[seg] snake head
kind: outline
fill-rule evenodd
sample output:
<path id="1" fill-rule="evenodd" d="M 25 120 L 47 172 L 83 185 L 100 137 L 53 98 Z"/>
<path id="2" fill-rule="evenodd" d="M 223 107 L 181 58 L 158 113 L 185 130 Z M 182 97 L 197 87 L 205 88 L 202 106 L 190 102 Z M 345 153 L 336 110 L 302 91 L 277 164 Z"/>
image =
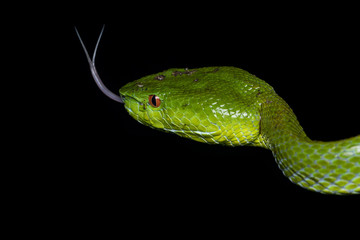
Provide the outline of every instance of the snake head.
<path id="1" fill-rule="evenodd" d="M 125 104 L 125 108 L 133 118 L 143 124 L 159 130 L 169 132 L 201 142 L 212 143 L 218 143 L 228 145 L 236 145 L 255 144 L 259 137 L 260 105 L 257 100 L 259 95 L 259 84 L 261 80 L 250 74 L 243 70 L 232 67 L 208 67 L 196 69 L 171 69 L 155 74 L 147 76 L 127 84 L 120 89 L 120 94 Z"/>
<path id="2" fill-rule="evenodd" d="M 129 83 L 120 89 L 120 96 L 111 92 L 103 83 L 95 67 L 95 56 L 104 28 L 103 26 L 91 59 L 78 31 L 75 29 L 88 61 L 93 79 L 101 91 L 110 98 L 125 105 L 126 109 L 132 117 L 141 123 L 156 129 L 177 134 L 200 142 L 225 144 L 233 146 L 238 145 L 259 145 L 260 140 L 260 106 L 259 99 L 263 90 L 271 87 L 261 80 L 241 69 L 230 67 L 211 67 L 195 69 L 170 69 L 157 74 L 150 75 Z"/>

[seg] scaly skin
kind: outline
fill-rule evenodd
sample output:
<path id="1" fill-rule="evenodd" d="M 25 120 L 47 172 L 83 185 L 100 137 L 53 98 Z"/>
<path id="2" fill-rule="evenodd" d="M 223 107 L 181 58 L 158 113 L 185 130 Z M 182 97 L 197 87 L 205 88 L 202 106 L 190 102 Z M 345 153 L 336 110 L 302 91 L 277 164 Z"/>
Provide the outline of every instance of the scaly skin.
<path id="1" fill-rule="evenodd" d="M 159 130 L 169 132 L 201 142 L 234 146 L 246 145 L 263 147 L 271 150 L 281 170 L 291 181 L 307 189 L 328 194 L 360 194 L 360 135 L 349 139 L 331 142 L 312 141 L 307 137 L 290 107 L 275 92 L 272 87 L 262 80 L 241 69 L 230 67 L 209 67 L 197 69 L 171 69 L 157 74 L 151 75 L 129 83 L 119 90 L 125 104 L 125 107 L 132 117 L 143 124 Z M 153 107 L 149 101 L 149 95 L 156 95 L 161 101 L 159 107 Z"/>

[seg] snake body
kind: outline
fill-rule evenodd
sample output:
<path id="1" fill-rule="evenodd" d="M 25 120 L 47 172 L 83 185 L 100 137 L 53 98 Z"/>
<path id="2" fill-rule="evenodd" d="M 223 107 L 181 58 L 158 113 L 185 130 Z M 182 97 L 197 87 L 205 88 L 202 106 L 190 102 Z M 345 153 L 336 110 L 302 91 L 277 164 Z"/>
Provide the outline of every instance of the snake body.
<path id="1" fill-rule="evenodd" d="M 120 89 L 120 96 L 111 92 L 102 82 L 96 70 L 95 63 L 95 56 L 104 28 L 103 27 L 91 59 L 77 30 L 75 29 L 88 60 L 93 78 L 101 91 L 110 98 L 125 105 L 126 109 L 133 118 L 143 124 L 162 131 L 174 133 L 183 137 L 210 144 L 221 144 L 231 146 L 241 146 L 245 145 L 261 147 L 271 150 L 280 169 L 292 182 L 304 188 L 314 191 L 327 194 L 360 194 L 360 135 L 344 140 L 329 142 L 312 141 L 306 135 L 292 110 L 284 100 L 276 94 L 274 90 L 269 84 L 244 70 L 233 67 L 210 67 L 195 69 L 171 69 L 155 74 L 147 76 L 127 84 Z"/>
<path id="2" fill-rule="evenodd" d="M 241 146 L 245 145 L 261 147 L 271 150 L 281 171 L 294 183 L 304 188 L 326 194 L 360 194 L 360 135 L 344 140 L 329 142 L 312 141 L 306 135 L 292 110 L 284 100 L 276 94 L 274 90 L 269 84 L 244 70 L 233 67 L 207 67 L 195 69 L 171 69 L 155 74 L 147 76 L 127 84 L 120 89 L 120 94 L 127 110 L 132 117 L 141 123 L 155 129 L 173 133 L 193 140 L 210 144 L 221 144 L 231 146 Z"/>

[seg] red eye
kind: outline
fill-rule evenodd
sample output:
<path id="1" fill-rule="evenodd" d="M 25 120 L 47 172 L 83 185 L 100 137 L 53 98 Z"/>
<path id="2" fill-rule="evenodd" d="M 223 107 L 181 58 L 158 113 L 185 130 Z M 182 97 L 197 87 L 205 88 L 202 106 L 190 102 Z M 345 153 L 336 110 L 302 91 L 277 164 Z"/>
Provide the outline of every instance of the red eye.
<path id="1" fill-rule="evenodd" d="M 156 108 L 160 106 L 161 102 L 160 98 L 158 96 L 154 95 L 149 95 L 149 104 L 152 106 Z"/>

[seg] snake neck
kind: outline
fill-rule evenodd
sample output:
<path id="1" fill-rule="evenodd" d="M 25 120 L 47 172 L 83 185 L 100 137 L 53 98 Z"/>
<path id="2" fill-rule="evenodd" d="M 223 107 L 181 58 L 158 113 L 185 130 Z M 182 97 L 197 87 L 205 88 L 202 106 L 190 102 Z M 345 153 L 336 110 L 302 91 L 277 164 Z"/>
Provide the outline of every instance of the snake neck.
<path id="1" fill-rule="evenodd" d="M 273 151 L 277 149 L 286 142 L 287 142 L 291 139 L 296 139 L 297 142 L 309 142 L 311 141 L 306 135 L 303 129 L 299 123 L 295 115 L 292 110 L 284 100 L 278 96 L 274 95 L 266 99 L 261 105 L 260 134 L 263 140 L 265 147 Z"/>
<path id="2" fill-rule="evenodd" d="M 272 151 L 277 163 L 282 171 L 292 182 L 301 186 L 307 189 L 323 193 L 336 194 L 360 194 L 360 136 L 338 141 L 328 142 L 313 141 L 308 138 L 299 123 L 294 113 L 284 100 L 276 95 L 265 100 L 261 106 L 261 113 L 260 134 L 264 142 L 265 147 Z"/>

